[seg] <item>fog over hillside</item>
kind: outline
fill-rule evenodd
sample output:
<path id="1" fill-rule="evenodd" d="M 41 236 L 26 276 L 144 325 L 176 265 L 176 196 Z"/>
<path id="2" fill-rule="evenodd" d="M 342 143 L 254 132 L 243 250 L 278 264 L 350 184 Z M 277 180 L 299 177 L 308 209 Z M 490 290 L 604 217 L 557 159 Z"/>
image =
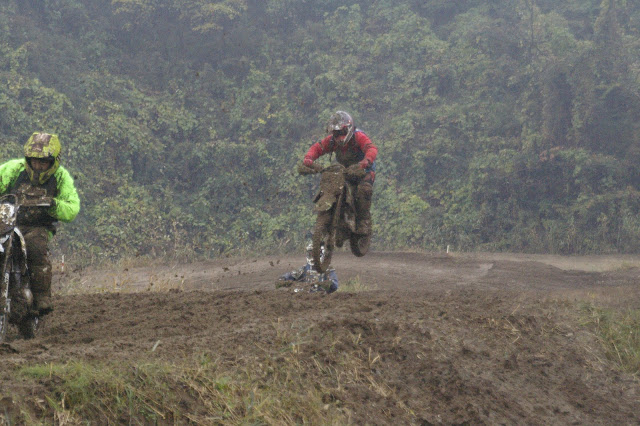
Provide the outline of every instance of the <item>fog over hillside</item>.
<path id="1" fill-rule="evenodd" d="M 152 254 L 185 257 L 214 257 L 246 250 L 288 251 L 300 248 L 313 222 L 311 203 L 317 181 L 296 175 L 295 167 L 311 144 L 324 135 L 324 124 L 334 110 L 347 109 L 379 148 L 373 206 L 374 247 L 509 251 L 548 253 L 640 252 L 639 145 L 639 4 L 612 0 L 571 2 L 540 0 L 391 1 L 203 0 L 193 2 L 138 0 L 5 0 L 0 7 L 0 160 L 18 157 L 27 138 L 35 129 L 59 133 L 63 146 L 63 163 L 74 174 L 84 204 L 78 220 L 62 228 L 56 251 L 90 259 Z"/>

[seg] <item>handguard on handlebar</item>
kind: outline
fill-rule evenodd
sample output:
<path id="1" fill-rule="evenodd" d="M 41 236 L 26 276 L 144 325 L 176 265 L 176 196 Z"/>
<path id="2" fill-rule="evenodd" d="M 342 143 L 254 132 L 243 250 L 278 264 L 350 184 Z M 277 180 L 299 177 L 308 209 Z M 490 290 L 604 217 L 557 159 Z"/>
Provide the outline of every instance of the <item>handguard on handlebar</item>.
<path id="1" fill-rule="evenodd" d="M 354 164 L 344 169 L 345 176 L 349 181 L 356 182 L 364 178 L 366 174 L 365 170 L 361 168 L 359 164 Z M 302 163 L 300 163 L 298 167 L 298 173 L 302 175 L 307 175 L 319 173 L 325 169 L 319 164 L 314 163 L 310 166 L 307 166 Z"/>
<path id="2" fill-rule="evenodd" d="M 298 167 L 298 173 L 302 175 L 316 174 L 322 171 L 323 167 L 319 164 L 314 163 L 310 166 L 307 166 L 303 164 L 305 163 L 300 163 Z"/>
<path id="3" fill-rule="evenodd" d="M 359 181 L 359 180 L 364 178 L 366 174 L 365 170 L 361 168 L 359 164 L 354 164 L 346 168 L 345 174 L 347 179 L 351 181 Z"/>

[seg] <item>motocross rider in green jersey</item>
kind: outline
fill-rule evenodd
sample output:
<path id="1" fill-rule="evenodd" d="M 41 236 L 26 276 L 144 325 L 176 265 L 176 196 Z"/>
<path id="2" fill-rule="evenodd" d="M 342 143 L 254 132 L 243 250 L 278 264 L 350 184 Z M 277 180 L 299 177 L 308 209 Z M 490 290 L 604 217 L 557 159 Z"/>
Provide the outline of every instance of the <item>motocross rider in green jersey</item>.
<path id="1" fill-rule="evenodd" d="M 56 231 L 55 225 L 56 221 L 71 222 L 79 212 L 80 202 L 72 177 L 66 169 L 60 165 L 60 157 L 61 145 L 57 135 L 37 132 L 31 135 L 24 147 L 24 158 L 10 160 L 0 165 L 0 195 L 16 194 L 22 205 L 18 215 L 17 224 L 24 236 L 27 247 L 27 261 L 30 277 L 35 309 L 43 316 L 53 310 L 51 298 L 52 264 L 49 258 L 48 243 Z M 48 204 L 48 207 L 36 206 L 30 207 L 29 204 Z"/>

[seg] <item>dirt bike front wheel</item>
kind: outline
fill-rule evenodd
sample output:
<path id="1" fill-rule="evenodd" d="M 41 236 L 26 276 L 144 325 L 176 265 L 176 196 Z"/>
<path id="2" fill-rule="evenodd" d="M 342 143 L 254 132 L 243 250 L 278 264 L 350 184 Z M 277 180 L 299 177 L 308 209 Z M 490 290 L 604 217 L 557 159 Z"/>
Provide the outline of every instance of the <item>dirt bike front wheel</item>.
<path id="1" fill-rule="evenodd" d="M 335 229 L 332 229 L 332 216 L 331 211 L 326 211 L 324 212 L 319 212 L 317 218 L 312 239 L 312 257 L 316 271 L 323 274 L 328 268 L 330 264 L 335 244 Z M 322 249 L 324 245 L 324 254 L 323 256 Z"/>
<path id="2" fill-rule="evenodd" d="M 351 234 L 350 239 L 350 248 L 353 254 L 358 257 L 362 257 L 368 252 L 370 244 L 371 239 L 371 235 Z"/>

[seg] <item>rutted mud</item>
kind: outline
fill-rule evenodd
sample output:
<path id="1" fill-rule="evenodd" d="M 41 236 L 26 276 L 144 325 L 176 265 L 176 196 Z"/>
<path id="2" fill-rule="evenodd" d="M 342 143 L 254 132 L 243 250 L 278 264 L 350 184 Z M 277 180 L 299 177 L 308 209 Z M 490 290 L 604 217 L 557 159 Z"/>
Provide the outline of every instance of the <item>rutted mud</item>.
<path id="1" fill-rule="evenodd" d="M 170 360 L 201 351 L 231 362 L 257 362 L 268 353 L 276 352 L 278 326 L 308 333 L 299 350 L 330 366 L 339 361 L 339 350 L 359 350 L 372 355 L 369 370 L 376 382 L 366 386 L 346 383 L 332 394 L 331 401 L 338 401 L 355 424 L 526 423 L 636 424 L 640 422 L 640 387 L 634 378 L 611 368 L 605 361 L 599 341 L 577 318 L 577 300 L 593 300 L 617 306 L 638 306 L 640 292 L 637 288 L 639 258 L 566 258 L 477 254 L 371 253 L 359 259 L 344 251 L 335 254 L 334 262 L 341 284 L 358 281 L 367 290 L 350 294 L 342 289 L 332 295 L 294 294 L 285 289 L 274 289 L 273 282 L 283 272 L 300 267 L 304 256 L 277 256 L 249 259 L 226 259 L 197 264 L 126 268 L 116 271 L 82 271 L 55 278 L 56 308 L 41 336 L 31 341 L 15 340 L 0 347 L 0 395 L 37 395 L 38 389 L 26 389 L 15 373 L 17 365 L 84 360 L 127 360 L 155 349 L 152 356 Z M 91 294 L 71 294 L 70 285 L 81 286 Z"/>

